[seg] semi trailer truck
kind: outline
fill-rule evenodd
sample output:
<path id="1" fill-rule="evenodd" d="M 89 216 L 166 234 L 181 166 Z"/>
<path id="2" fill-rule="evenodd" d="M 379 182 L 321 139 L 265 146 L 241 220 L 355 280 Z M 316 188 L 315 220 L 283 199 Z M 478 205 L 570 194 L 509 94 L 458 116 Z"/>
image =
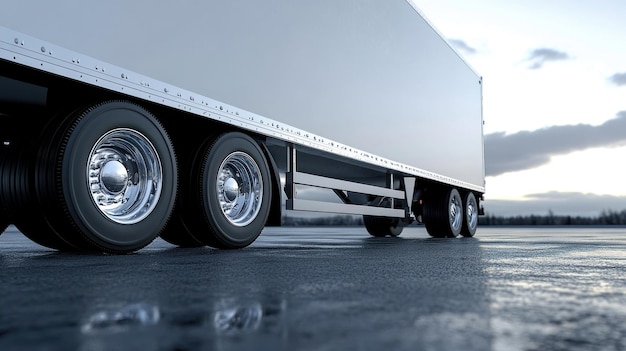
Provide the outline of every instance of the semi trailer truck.
<path id="1" fill-rule="evenodd" d="M 371 236 L 397 236 L 410 223 L 422 223 L 432 237 L 474 236 L 485 190 L 483 144 L 482 79 L 409 0 L 311 1 L 266 0 L 111 1 L 103 2 L 75 0 L 47 1 L 6 1 L 0 16 L 0 231 L 12 223 L 33 242 L 58 250 L 125 253 L 139 250 L 159 236 L 172 244 L 191 247 L 242 248 L 254 242 L 265 226 L 280 225 L 285 212 L 304 211 L 363 216 L 363 224 Z"/>

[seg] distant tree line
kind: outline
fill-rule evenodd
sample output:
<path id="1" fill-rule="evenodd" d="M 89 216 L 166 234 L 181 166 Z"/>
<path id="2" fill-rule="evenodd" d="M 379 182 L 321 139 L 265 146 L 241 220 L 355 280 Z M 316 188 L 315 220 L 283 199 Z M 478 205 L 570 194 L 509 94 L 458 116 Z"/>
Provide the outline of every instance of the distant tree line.
<path id="1" fill-rule="evenodd" d="M 626 210 L 619 211 L 607 210 L 602 211 L 598 216 L 591 217 L 583 216 L 560 215 L 556 215 L 550 210 L 547 215 L 505 216 L 498 216 L 487 214 L 484 216 L 479 217 L 479 225 L 485 226 L 494 225 L 582 225 L 626 225 Z"/>

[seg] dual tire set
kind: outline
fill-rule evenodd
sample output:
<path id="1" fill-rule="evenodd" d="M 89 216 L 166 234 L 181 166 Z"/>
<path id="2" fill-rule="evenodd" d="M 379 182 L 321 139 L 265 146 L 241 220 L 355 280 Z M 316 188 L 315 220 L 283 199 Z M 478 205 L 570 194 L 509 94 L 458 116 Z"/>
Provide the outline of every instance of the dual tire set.
<path id="1" fill-rule="evenodd" d="M 19 230 L 32 240 L 46 247 L 70 251 L 101 251 L 115 253 L 133 252 L 147 245 L 159 235 L 169 242 L 183 246 L 211 246 L 221 248 L 237 248 L 249 245 L 260 233 L 268 217 L 271 192 L 270 172 L 265 155 L 257 143 L 247 135 L 236 132 L 223 133 L 206 140 L 193 158 L 181 157 L 184 168 L 179 167 L 171 138 L 156 117 L 138 105 L 123 101 L 110 101 L 54 117 L 36 142 L 4 150 L 0 163 L 0 206 L 0 229 L 4 230 L 9 222 L 14 223 Z"/>
<path id="2" fill-rule="evenodd" d="M 473 237 L 476 232 L 478 224 L 478 203 L 475 196 L 472 192 L 466 192 L 462 195 L 456 188 L 443 188 L 429 191 L 426 195 L 420 212 L 415 210 L 416 214 L 421 212 L 422 217 L 421 221 L 425 224 L 427 231 L 431 237 L 439 238 L 454 237 L 461 235 L 464 237 Z M 364 216 L 364 224 L 367 230 L 372 236 L 379 237 L 391 236 L 394 237 L 400 235 L 405 224 L 403 219 L 371 216 Z"/>
<path id="3" fill-rule="evenodd" d="M 456 237 L 460 235 L 464 237 L 474 237 L 478 224 L 478 205 L 475 195 L 471 192 L 467 192 L 462 195 L 456 188 L 447 188 L 427 195 L 422 212 L 422 219 L 429 234 L 433 237 Z"/>

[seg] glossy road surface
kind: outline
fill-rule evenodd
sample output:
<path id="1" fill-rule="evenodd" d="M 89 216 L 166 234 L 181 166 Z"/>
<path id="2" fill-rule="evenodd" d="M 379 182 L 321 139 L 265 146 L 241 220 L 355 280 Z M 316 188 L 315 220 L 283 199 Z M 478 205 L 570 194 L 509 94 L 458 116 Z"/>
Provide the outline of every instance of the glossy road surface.
<path id="1" fill-rule="evenodd" d="M 419 227 L 410 227 L 398 238 L 370 238 L 362 228 L 268 228 L 251 247 L 236 251 L 220 251 L 207 248 L 179 249 L 159 240 L 135 254 L 125 256 L 62 254 L 33 244 L 12 228 L 0 236 L 0 350 L 565 350 L 626 350 L 626 228 L 481 228 L 477 238 L 432 239 Z"/>

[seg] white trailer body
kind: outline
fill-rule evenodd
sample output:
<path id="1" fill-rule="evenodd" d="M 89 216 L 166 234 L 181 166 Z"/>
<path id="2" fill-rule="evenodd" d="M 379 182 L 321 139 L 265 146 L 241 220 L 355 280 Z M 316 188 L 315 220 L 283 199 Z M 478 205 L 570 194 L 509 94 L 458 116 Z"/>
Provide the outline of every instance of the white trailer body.
<path id="1" fill-rule="evenodd" d="M 406 224 L 418 218 L 434 236 L 474 235 L 484 184 L 481 79 L 425 19 L 409 0 L 392 0 L 299 2 L 278 0 L 154 2 L 113 0 L 103 4 L 74 0 L 52 2 L 22 0 L 5 3 L 0 20 L 0 113 L 4 146 L 0 161 L 2 221 L 15 223 L 30 238 L 48 247 L 123 252 L 139 249 L 160 233 L 163 238 L 178 245 L 246 246 L 254 240 L 267 221 L 278 224 L 283 203 L 289 209 L 365 215 L 365 225 L 372 235 L 397 235 Z M 138 163 L 148 176 L 140 179 L 160 186 L 141 188 L 134 156 L 125 161 L 115 151 L 128 144 L 147 160 Z M 88 122 L 101 113 L 115 117 L 118 109 L 137 115 L 138 124 Z M 144 223 L 151 233 L 143 238 L 128 239 L 107 234 L 120 228 L 140 227 Z M 306 196 L 310 188 L 328 188 L 340 201 L 312 199 Z M 43 212 L 35 225 L 29 224 L 20 214 L 26 210 Z M 52 155 L 31 144 L 36 140 L 45 140 Z M 64 214 L 71 219 L 51 223 L 50 218 Z M 59 208 L 48 211 L 46 205 L 59 199 Z M 66 169 L 79 164 L 96 171 Z M 241 150 L 221 145 L 248 144 Z M 49 185 L 58 188 L 51 194 L 42 189 Z M 234 175 L 248 170 L 248 180 Z M 85 140 L 75 131 L 85 127 Z M 154 142 L 149 134 L 164 135 Z M 92 157 L 112 158 L 97 163 Z M 206 195 L 189 195 L 196 190 L 204 191 Z M 69 157 L 85 157 L 73 164 Z M 43 169 L 42 160 L 54 159 Z"/>

